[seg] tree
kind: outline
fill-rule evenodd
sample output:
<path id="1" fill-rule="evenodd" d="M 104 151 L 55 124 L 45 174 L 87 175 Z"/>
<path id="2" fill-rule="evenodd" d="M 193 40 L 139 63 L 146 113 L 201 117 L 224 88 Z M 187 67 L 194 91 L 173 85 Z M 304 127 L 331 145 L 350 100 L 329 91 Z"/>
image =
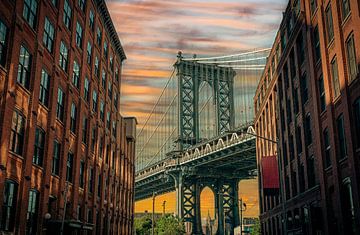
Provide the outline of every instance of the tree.
<path id="1" fill-rule="evenodd" d="M 152 223 L 151 219 L 149 215 L 144 215 L 146 216 L 139 217 L 134 219 L 134 224 L 135 230 L 137 235 L 149 235 L 151 232 Z"/>
<path id="2" fill-rule="evenodd" d="M 256 221 L 251 230 L 251 231 L 250 235 L 258 235 L 262 234 L 260 232 L 260 223 L 259 219 L 256 219 Z"/>
<path id="3" fill-rule="evenodd" d="M 182 221 L 178 218 L 172 215 L 167 215 L 158 219 L 158 221 L 156 221 L 156 225 L 155 230 L 156 228 L 156 234 L 161 235 L 180 235 L 185 234 L 185 227 L 183 221 Z"/>

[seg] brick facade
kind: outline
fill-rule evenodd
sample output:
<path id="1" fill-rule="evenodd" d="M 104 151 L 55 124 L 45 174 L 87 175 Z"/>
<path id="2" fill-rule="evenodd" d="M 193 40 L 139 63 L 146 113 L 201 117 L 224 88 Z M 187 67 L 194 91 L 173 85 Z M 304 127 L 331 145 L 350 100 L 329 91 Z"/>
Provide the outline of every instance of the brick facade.
<path id="1" fill-rule="evenodd" d="M 271 68 L 270 72 L 265 72 L 258 87 L 254 102 L 257 108 L 255 124 L 257 133 L 266 137 L 268 123 L 276 122 L 276 129 L 270 128 L 270 137 L 278 137 L 277 154 L 279 158 L 281 189 L 279 193 L 282 200 L 279 204 L 269 202 L 261 193 L 260 199 L 262 207 L 260 216 L 263 234 L 358 234 L 360 230 L 360 207 L 359 203 L 360 184 L 359 180 L 360 96 L 359 62 L 360 58 L 360 6 L 358 1 L 354 0 L 301 1 L 291 0 L 288 5 L 268 60 L 267 68 Z M 273 102 L 270 95 L 276 92 L 276 115 L 270 116 L 270 120 L 263 117 L 267 114 L 264 107 Z M 265 141 L 257 140 L 258 160 L 266 152 L 272 151 Z"/>
<path id="2" fill-rule="evenodd" d="M 1 41 L 0 76 L 0 195 L 4 195 L 0 212 L 0 231 L 11 234 L 41 234 L 45 231 L 55 233 L 60 231 L 60 222 L 64 215 L 65 197 L 67 201 L 64 230 L 64 234 L 69 234 L 79 225 L 91 230 L 87 234 L 132 234 L 134 185 L 134 157 L 136 120 L 132 118 L 123 118 L 120 114 L 119 105 L 122 61 L 126 58 L 104 1 L 100 0 L 75 1 L 59 0 L 31 0 L 27 1 L 0 1 L 0 36 L 6 35 Z M 60 50 L 62 42 L 67 48 L 67 61 L 62 69 L 60 59 Z M 46 21 L 50 22 L 53 27 L 52 43 L 48 44 L 45 38 L 45 32 L 51 34 Z M 68 4 L 71 10 L 68 27 L 66 25 L 65 9 Z M 59 87 L 64 93 L 62 104 L 64 109 L 59 109 Z M 99 74 L 95 75 L 96 57 L 99 62 Z M 29 57 L 23 53 L 25 48 L 31 57 L 30 63 L 25 62 Z M 91 55 L 88 60 L 88 41 L 91 46 Z M 100 41 L 96 42 L 98 29 L 101 34 Z M 100 107 L 103 100 L 104 105 L 103 118 Z M 94 22 L 91 28 L 91 16 L 93 12 Z M 52 218 L 45 219 L 47 212 Z M 74 75 L 79 71 L 78 80 Z M 47 73 L 48 83 L 44 82 Z M 89 81 L 87 86 L 85 79 Z"/>

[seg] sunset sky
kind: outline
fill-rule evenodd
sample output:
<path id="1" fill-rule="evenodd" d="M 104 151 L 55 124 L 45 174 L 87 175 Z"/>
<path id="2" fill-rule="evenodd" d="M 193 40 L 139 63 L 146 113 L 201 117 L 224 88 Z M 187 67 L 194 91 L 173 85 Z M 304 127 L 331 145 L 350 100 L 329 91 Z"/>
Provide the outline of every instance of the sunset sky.
<path id="1" fill-rule="evenodd" d="M 124 63 L 121 97 L 122 111 L 123 116 L 136 116 L 139 122 L 140 129 L 170 75 L 179 50 L 188 55 L 195 54 L 200 56 L 233 54 L 257 48 L 266 48 L 271 46 L 287 2 L 286 0 L 204 0 L 107 0 L 107 5 L 128 59 Z M 254 180 L 243 185 L 242 190 L 242 196 L 253 208 L 257 208 L 257 191 L 257 184 Z M 162 211 L 160 204 L 167 199 L 169 211 L 174 207 L 174 196 L 170 194 L 159 199 L 158 211 Z M 150 200 L 136 204 L 136 211 L 143 212 L 147 205 L 151 205 Z M 257 215 L 258 209 L 249 209 L 250 216 Z"/>

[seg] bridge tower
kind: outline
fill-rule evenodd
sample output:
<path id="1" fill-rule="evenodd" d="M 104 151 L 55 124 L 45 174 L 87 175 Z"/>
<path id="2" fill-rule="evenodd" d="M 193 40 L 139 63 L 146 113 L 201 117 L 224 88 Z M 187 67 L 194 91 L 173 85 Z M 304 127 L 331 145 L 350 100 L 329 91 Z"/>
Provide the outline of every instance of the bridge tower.
<path id="1" fill-rule="evenodd" d="M 202 82 L 207 82 L 211 87 L 213 95 L 213 101 L 216 108 L 215 110 L 216 114 L 214 122 L 216 122 L 216 132 L 214 136 L 220 135 L 234 128 L 234 108 L 233 85 L 236 73 L 231 67 L 220 67 L 213 64 L 209 64 L 201 63 L 195 60 L 187 60 L 182 57 L 182 53 L 178 52 L 177 61 L 174 66 L 175 66 L 178 78 L 179 120 L 178 124 L 179 132 L 178 146 L 180 151 L 201 141 L 199 133 L 199 87 Z"/>
<path id="2" fill-rule="evenodd" d="M 177 150 L 172 153 L 172 157 L 176 159 L 179 153 L 194 145 L 203 141 L 200 135 L 199 128 L 199 119 L 200 114 L 199 105 L 200 94 L 199 90 L 202 83 L 205 82 L 210 85 L 213 96 L 212 101 L 215 107 L 214 119 L 212 121 L 215 127 L 215 132 L 213 137 L 221 135 L 233 129 L 235 121 L 234 108 L 233 86 L 236 73 L 231 67 L 221 67 L 214 64 L 208 64 L 195 60 L 188 60 L 183 58 L 181 52 L 179 52 L 177 61 L 174 65 L 177 73 L 178 85 L 178 129 Z M 230 173 L 228 177 L 221 177 L 215 172 L 209 171 L 206 169 L 201 172 L 190 172 L 194 169 L 188 168 L 181 168 L 179 167 L 166 173 L 174 179 L 176 192 L 176 200 L 177 204 L 176 209 L 177 215 L 182 218 L 192 234 L 202 234 L 200 206 L 200 196 L 201 192 L 205 187 L 209 187 L 214 192 L 215 198 L 215 213 L 218 227 L 217 234 L 225 234 L 225 230 L 232 235 L 235 227 L 239 225 L 238 200 L 238 183 L 240 178 L 231 176 Z"/>

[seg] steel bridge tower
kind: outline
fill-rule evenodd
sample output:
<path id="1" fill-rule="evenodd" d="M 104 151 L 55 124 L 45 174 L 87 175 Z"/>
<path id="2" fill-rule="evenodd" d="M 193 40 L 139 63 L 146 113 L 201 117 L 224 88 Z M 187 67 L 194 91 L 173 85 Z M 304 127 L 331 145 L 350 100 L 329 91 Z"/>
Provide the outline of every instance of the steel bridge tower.
<path id="1" fill-rule="evenodd" d="M 202 141 L 199 132 L 199 87 L 202 82 L 207 82 L 211 87 L 213 95 L 213 101 L 215 105 L 215 120 L 216 132 L 213 136 L 219 136 L 230 130 L 234 129 L 234 108 L 233 87 L 234 79 L 236 72 L 230 67 L 222 67 L 212 64 L 203 64 L 199 63 L 195 60 L 184 60 L 180 51 L 175 65 L 178 81 L 178 89 L 179 119 L 178 123 L 179 137 L 177 141 L 178 150 L 171 153 L 172 157 L 176 159 L 179 155 L 177 153 Z M 196 172 L 196 177 L 190 173 L 191 168 L 182 168 L 178 167 L 167 172 L 175 181 L 176 195 L 176 214 L 191 226 L 192 234 L 202 234 L 200 206 L 200 194 L 205 187 L 209 187 L 213 191 L 215 198 L 215 215 L 218 222 L 218 230 L 217 234 L 224 234 L 224 228 L 232 234 L 235 227 L 239 225 L 238 202 L 238 185 L 240 178 L 235 177 L 230 174 L 225 178 L 219 178 L 216 172 L 205 170 L 200 172 Z"/>

